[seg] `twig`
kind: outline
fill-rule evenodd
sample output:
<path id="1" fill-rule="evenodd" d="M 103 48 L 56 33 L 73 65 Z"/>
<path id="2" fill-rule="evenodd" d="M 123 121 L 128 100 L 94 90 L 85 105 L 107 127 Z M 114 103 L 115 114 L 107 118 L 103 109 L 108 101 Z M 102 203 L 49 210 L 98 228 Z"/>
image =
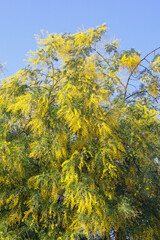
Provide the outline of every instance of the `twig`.
<path id="1" fill-rule="evenodd" d="M 30 240 L 30 237 L 27 230 L 26 231 L 27 235 L 29 240 Z"/>
<path id="2" fill-rule="evenodd" d="M 106 60 L 101 53 L 99 53 L 96 49 L 92 49 L 106 62 L 108 66 L 110 66 L 108 62 Z M 119 80 L 121 79 L 118 79 L 119 83 L 125 88 L 124 84 Z"/>
<path id="3" fill-rule="evenodd" d="M 146 91 L 148 90 L 141 90 L 143 91 L 139 91 L 135 92 L 124 99 L 126 100 L 131 97 L 137 94 L 144 93 L 148 92 Z"/>
<path id="4" fill-rule="evenodd" d="M 143 59 L 146 61 L 150 64 L 150 63 L 147 59 Z"/>
<path id="5" fill-rule="evenodd" d="M 146 60 L 147 57 L 151 54 L 155 52 L 156 50 L 160 49 L 160 46 L 150 52 L 141 59 L 136 65 L 131 72 L 129 76 L 126 84 L 125 89 L 124 97 L 126 97 L 127 89 L 130 79 L 134 72 L 137 67 L 139 66 L 142 61 Z"/>

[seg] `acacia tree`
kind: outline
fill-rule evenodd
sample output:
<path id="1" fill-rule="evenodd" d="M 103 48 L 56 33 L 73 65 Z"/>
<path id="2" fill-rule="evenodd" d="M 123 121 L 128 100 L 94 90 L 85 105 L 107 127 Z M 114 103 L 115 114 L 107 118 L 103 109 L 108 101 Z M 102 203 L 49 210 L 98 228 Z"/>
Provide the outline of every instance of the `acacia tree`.
<path id="1" fill-rule="evenodd" d="M 27 67 L 8 78 L 1 84 L 0 91 L 0 207 L 0 239 L 53 239 L 57 240 L 78 239 L 158 239 L 160 235 L 159 224 L 159 182 L 160 127 L 158 115 L 159 111 L 159 83 L 160 57 L 157 53 L 159 48 L 141 58 L 140 53 L 133 49 L 126 51 L 119 51 L 117 41 L 106 43 L 102 36 L 106 31 L 106 25 L 75 34 L 48 34 L 46 38 L 38 38 L 39 49 L 35 52 L 31 52 Z"/>

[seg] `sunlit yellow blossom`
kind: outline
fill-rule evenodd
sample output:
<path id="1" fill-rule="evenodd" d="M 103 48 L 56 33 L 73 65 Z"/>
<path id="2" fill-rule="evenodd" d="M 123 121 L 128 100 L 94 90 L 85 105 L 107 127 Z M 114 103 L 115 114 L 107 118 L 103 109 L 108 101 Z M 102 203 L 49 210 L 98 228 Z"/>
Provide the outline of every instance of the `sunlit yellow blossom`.
<path id="1" fill-rule="evenodd" d="M 123 69 L 127 69 L 128 73 L 129 72 L 133 71 L 134 73 L 138 72 L 138 66 L 141 60 L 139 56 L 135 54 L 134 54 L 130 56 L 125 55 L 121 58 L 120 63 L 120 64 Z"/>

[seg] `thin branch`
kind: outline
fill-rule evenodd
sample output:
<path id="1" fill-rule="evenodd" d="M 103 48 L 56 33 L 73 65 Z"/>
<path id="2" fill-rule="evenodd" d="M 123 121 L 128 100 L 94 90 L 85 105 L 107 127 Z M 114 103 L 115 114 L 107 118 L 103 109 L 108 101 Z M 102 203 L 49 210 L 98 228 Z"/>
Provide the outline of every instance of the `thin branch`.
<path id="1" fill-rule="evenodd" d="M 26 231 L 27 235 L 29 240 L 31 240 L 27 230 Z"/>
<path id="2" fill-rule="evenodd" d="M 138 65 L 144 68 L 148 71 L 148 68 L 145 66 L 141 64 Z"/>
<path id="3" fill-rule="evenodd" d="M 51 94 L 51 93 L 55 86 L 54 77 L 54 73 L 55 71 L 53 63 L 51 61 L 51 65 L 53 73 L 53 81 L 52 79 L 53 85 L 49 92 L 49 97 Z"/>
<path id="4" fill-rule="evenodd" d="M 150 52 L 141 59 L 136 65 L 131 72 L 129 76 L 126 84 L 125 89 L 124 97 L 126 97 L 127 89 L 130 79 L 136 69 L 141 63 L 142 61 L 146 60 L 146 58 L 157 50 L 160 49 L 160 46 Z"/>
<path id="5" fill-rule="evenodd" d="M 154 77 L 154 76 L 149 68 L 145 67 L 145 66 L 141 64 L 139 65 L 145 69 L 145 70 L 142 71 L 147 71 L 148 73 Z"/>
<path id="6" fill-rule="evenodd" d="M 132 84 L 127 84 L 133 87 L 137 90 L 137 87 L 136 86 Z"/>
<path id="7" fill-rule="evenodd" d="M 144 93 L 148 92 L 146 91 L 148 90 L 141 90 L 143 91 L 139 91 L 135 92 L 124 99 L 126 100 L 131 97 L 137 94 Z"/>
<path id="8" fill-rule="evenodd" d="M 51 95 L 53 89 L 54 91 L 55 86 L 64 78 L 62 76 L 61 78 L 57 80 L 51 88 L 49 92 L 49 98 Z M 50 104 L 52 101 L 51 99 L 51 101 Z"/>
<path id="9" fill-rule="evenodd" d="M 106 61 L 106 60 L 101 53 L 100 53 L 95 49 L 93 48 L 94 51 L 107 63 L 108 66 L 110 66 L 108 62 L 109 61 Z M 119 80 L 121 79 L 118 79 L 119 83 L 125 88 L 125 85 Z"/>
<path id="10" fill-rule="evenodd" d="M 53 63 L 51 61 L 51 65 L 53 73 L 53 79 L 54 77 L 54 71 L 55 71 Z"/>
<path id="11" fill-rule="evenodd" d="M 27 233 L 29 229 L 30 228 L 25 229 L 27 228 L 23 229 L 17 234 L 19 235 L 24 232 L 26 232 Z M 28 233 L 28 235 L 29 235 L 29 234 Z M 29 239 L 30 239 L 30 238 L 29 237 Z"/>
<path id="12" fill-rule="evenodd" d="M 143 59 L 146 61 L 150 64 L 150 63 L 147 59 Z"/>
<path id="13" fill-rule="evenodd" d="M 138 81 L 138 78 L 137 77 L 134 77 L 134 79 L 132 78 L 129 80 L 136 81 L 134 82 Z M 133 76 L 132 75 L 132 77 L 133 77 Z"/>

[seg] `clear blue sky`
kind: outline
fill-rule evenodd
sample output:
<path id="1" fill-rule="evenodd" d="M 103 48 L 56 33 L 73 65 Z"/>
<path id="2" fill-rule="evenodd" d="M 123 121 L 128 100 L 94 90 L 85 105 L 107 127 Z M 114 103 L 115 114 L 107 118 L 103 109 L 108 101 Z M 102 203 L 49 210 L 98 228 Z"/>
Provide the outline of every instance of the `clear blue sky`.
<path id="1" fill-rule="evenodd" d="M 40 30 L 49 31 L 49 33 L 58 32 L 56 33 L 67 32 L 74 33 L 83 28 L 87 29 L 91 27 L 95 27 L 104 23 L 105 22 L 109 28 L 107 35 L 108 40 L 115 38 L 122 39 L 120 44 L 123 49 L 134 47 L 136 49 L 146 53 L 152 50 L 160 45 L 160 0 L 79 0 L 0 0 L 0 63 L 6 63 L 7 72 L 4 73 L 7 76 L 11 75 L 24 66 L 24 60 L 28 51 L 36 49 L 36 42 L 33 34 L 40 34 Z"/>

